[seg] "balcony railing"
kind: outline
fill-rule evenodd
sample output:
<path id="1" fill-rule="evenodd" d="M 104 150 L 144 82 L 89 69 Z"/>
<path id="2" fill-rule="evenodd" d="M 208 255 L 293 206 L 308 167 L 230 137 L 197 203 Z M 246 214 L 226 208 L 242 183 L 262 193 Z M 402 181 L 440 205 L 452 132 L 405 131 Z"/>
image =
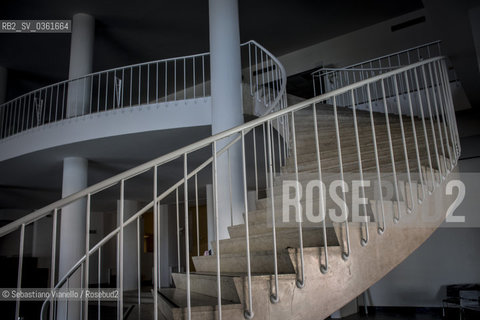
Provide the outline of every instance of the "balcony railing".
<path id="1" fill-rule="evenodd" d="M 116 109 L 129 108 L 143 105 L 186 101 L 190 99 L 200 99 L 210 96 L 210 53 L 203 53 L 186 56 L 166 59 L 131 65 L 89 74 L 85 76 L 56 83 L 33 91 L 0 105 L 0 140 L 34 128 L 81 116 L 90 115 Z M 269 52 L 253 40 L 241 45 L 243 78 L 250 88 L 250 93 L 263 107 L 262 114 L 284 105 L 286 90 L 286 74 L 282 64 Z"/>

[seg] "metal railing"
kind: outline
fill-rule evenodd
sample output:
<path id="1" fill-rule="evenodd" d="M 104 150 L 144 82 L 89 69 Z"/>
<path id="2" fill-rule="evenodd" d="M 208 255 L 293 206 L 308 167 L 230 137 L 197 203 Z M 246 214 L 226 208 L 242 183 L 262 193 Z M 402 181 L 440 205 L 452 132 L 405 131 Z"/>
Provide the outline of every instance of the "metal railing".
<path id="1" fill-rule="evenodd" d="M 245 273 L 248 284 L 244 302 L 246 318 L 252 318 L 254 314 L 252 286 L 252 266 L 255 256 L 251 256 L 249 222 L 248 190 L 253 187 L 259 200 L 263 191 L 271 204 L 271 219 L 273 284 L 270 293 L 272 303 L 280 302 L 278 281 L 277 241 L 275 221 L 279 213 L 275 211 L 275 176 L 279 175 L 280 167 L 287 167 L 287 159 L 293 159 L 293 172 L 298 180 L 300 171 L 298 160 L 301 142 L 309 139 L 315 141 L 314 155 L 315 171 L 321 181 L 328 170 L 320 156 L 321 152 L 318 135 L 322 129 L 316 121 L 319 105 L 331 100 L 334 117 L 336 145 L 338 149 L 338 168 L 343 176 L 344 158 L 337 101 L 345 95 L 351 100 L 355 134 L 355 141 L 343 142 L 354 146 L 354 152 L 358 153 L 358 173 L 365 171 L 360 154 L 362 146 L 357 121 L 355 95 L 360 90 L 366 90 L 369 108 L 369 116 L 373 142 L 375 163 L 371 168 L 382 183 L 382 170 L 393 172 L 395 191 L 399 200 L 397 176 L 400 170 L 407 173 L 411 193 L 417 183 L 411 181 L 410 172 L 419 171 L 420 184 L 418 200 L 423 201 L 440 183 L 456 165 L 460 152 L 460 146 L 453 105 L 444 57 L 437 57 L 419 62 L 363 80 L 272 113 L 172 152 L 59 200 L 0 229 L 0 238 L 20 229 L 20 242 L 18 287 L 21 287 L 22 262 L 25 227 L 40 219 L 53 216 L 53 230 L 57 229 L 57 221 L 64 207 L 76 201 L 84 201 L 86 205 L 86 247 L 84 256 L 60 279 L 56 280 L 54 271 L 50 280 L 51 286 L 57 288 L 67 285 L 70 278 L 79 273 L 83 274 L 82 289 L 90 286 L 88 275 L 91 259 L 100 259 L 105 246 L 110 241 L 117 240 L 117 275 L 122 278 L 125 259 L 123 255 L 124 229 L 135 224 L 149 211 L 153 211 L 154 239 L 153 243 L 154 265 L 153 283 L 154 301 L 153 306 L 154 320 L 158 319 L 158 297 L 156 293 L 159 288 L 160 263 L 159 241 L 160 231 L 160 203 L 173 203 L 177 210 L 177 235 L 180 240 L 179 216 L 181 211 L 184 219 L 184 258 L 187 286 L 187 305 L 185 317 L 191 319 L 192 308 L 190 302 L 190 236 L 193 229 L 189 224 L 189 204 L 195 204 L 198 213 L 199 179 L 203 184 L 212 183 L 215 227 L 217 294 L 217 317 L 222 320 L 221 258 L 219 231 L 219 201 L 230 201 L 218 198 L 218 188 L 228 188 L 218 185 L 219 177 L 229 173 L 218 171 L 218 162 L 227 159 L 228 151 L 238 147 L 242 171 L 241 180 L 245 222 L 246 268 Z M 118 226 L 94 245 L 90 242 L 89 228 L 92 201 L 107 191 L 111 191 L 119 201 Z M 146 177 L 151 185 L 152 194 L 147 204 L 129 218 L 124 218 L 125 186 L 138 176 Z M 406 104 L 411 113 L 404 118 L 400 112 L 396 117 L 401 128 L 401 137 L 393 139 L 391 135 L 392 117 L 385 86 L 388 81 L 394 85 L 396 109 Z M 374 131 L 385 125 L 389 134 L 387 141 L 391 159 L 388 170 L 379 163 L 384 155 L 378 153 L 379 144 Z M 374 86 L 380 87 L 385 116 L 384 122 L 379 124 L 373 113 L 371 93 Z M 305 285 L 302 231 L 304 227 L 300 218 L 296 226 L 299 232 L 300 266 L 297 273 L 297 285 L 300 289 Z M 54 299 L 49 299 L 42 306 L 42 320 L 49 314 L 51 320 L 60 317 Z M 347 260 L 351 253 L 349 230 L 349 220 L 345 218 L 342 229 L 347 241 L 342 244 L 342 257 Z M 381 211 L 376 215 L 377 231 L 381 234 L 387 232 L 383 199 L 381 195 Z M 119 292 L 117 319 L 122 319 L 124 282 L 117 280 Z M 403 212 L 399 205 L 394 220 L 399 222 L 401 214 L 415 212 L 417 204 L 412 202 Z M 57 234 L 53 231 L 51 265 L 55 271 L 57 255 L 56 246 Z M 298 128 L 298 118 L 314 118 L 312 128 Z M 415 96 L 422 96 L 417 100 L 420 105 L 421 117 L 415 117 L 412 110 Z M 318 231 L 324 235 L 323 247 L 327 254 L 328 247 L 325 220 Z M 362 245 L 368 245 L 368 224 L 361 226 L 363 231 Z M 88 300 L 82 302 L 82 319 L 88 319 Z M 330 268 L 326 254 L 319 268 L 325 273 Z M 406 85 L 407 100 L 399 99 L 400 85 Z M 280 122 L 288 124 L 280 127 L 283 132 L 275 129 L 274 124 Z M 406 134 L 413 136 L 415 143 L 407 143 Z M 21 301 L 17 301 L 16 314 L 18 319 Z M 427 174 L 431 174 L 431 185 L 425 179 Z M 139 286 L 138 305 L 142 301 Z M 168 181 L 168 186 L 161 185 L 159 181 Z M 199 162 L 198 154 L 203 152 L 204 156 Z M 137 226 L 137 238 L 141 235 Z M 180 264 L 180 253 L 180 249 L 177 253 Z M 351 224 L 350 228 L 359 227 Z"/>
<path id="2" fill-rule="evenodd" d="M 203 53 L 192 55 L 172 58 L 137 64 L 93 73 L 74 79 L 66 80 L 33 91 L 0 105 L 0 140 L 31 129 L 68 119 L 113 110 L 151 104 L 177 102 L 204 98 L 210 96 L 210 53 Z M 244 82 L 249 84 L 251 96 L 256 98 L 262 108 L 259 116 L 276 108 L 284 105 L 286 90 L 286 73 L 279 60 L 254 40 L 241 44 Z"/>
<path id="3" fill-rule="evenodd" d="M 340 68 L 333 68 L 323 67 L 313 72 L 312 73 L 313 86 L 315 95 L 325 93 L 368 78 L 396 68 L 436 56 L 441 56 L 441 41 L 438 40 L 400 51 Z"/>

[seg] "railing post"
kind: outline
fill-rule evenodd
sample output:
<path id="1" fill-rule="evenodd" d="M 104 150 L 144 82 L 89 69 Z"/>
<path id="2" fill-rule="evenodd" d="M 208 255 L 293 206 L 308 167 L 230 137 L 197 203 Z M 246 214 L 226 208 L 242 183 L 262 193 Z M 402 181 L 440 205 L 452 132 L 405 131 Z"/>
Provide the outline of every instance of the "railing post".
<path id="1" fill-rule="evenodd" d="M 22 224 L 20 230 L 19 254 L 18 272 L 17 275 L 17 290 L 19 293 L 22 287 L 22 279 L 23 263 L 25 232 L 25 224 Z M 18 295 L 16 299 L 15 310 L 15 320 L 20 319 L 20 298 Z"/>
<path id="2" fill-rule="evenodd" d="M 380 235 L 384 233 L 386 228 L 385 219 L 385 213 L 383 193 L 381 179 L 380 164 L 379 160 L 378 149 L 375 130 L 375 125 L 374 121 L 372 104 L 371 97 L 370 85 L 367 83 L 367 95 L 369 107 L 370 119 L 371 127 L 372 131 L 372 135 L 374 150 L 375 159 L 377 176 L 377 181 L 379 186 L 378 191 L 379 189 L 379 194 L 381 207 L 382 219 L 382 226 L 377 226 L 377 231 Z"/>
<path id="3" fill-rule="evenodd" d="M 186 282 L 187 289 L 186 287 L 187 295 L 187 311 L 188 319 L 191 320 L 191 311 L 190 274 L 189 238 L 189 230 L 188 207 L 188 165 L 187 152 L 184 155 L 184 210 L 185 214 L 184 219 L 185 219 L 184 223 L 185 227 L 185 254 L 186 262 L 185 260 L 186 270 L 186 276 L 187 278 Z"/>
<path id="4" fill-rule="evenodd" d="M 273 292 L 273 287 L 270 297 L 270 301 L 273 303 L 279 303 L 278 278 L 278 270 L 276 236 L 276 226 L 274 194 L 273 166 L 272 162 L 272 158 L 271 133 L 271 123 L 268 119 L 266 129 L 267 133 L 268 157 L 268 164 L 269 172 L 266 171 L 266 176 L 268 180 L 266 187 L 270 187 L 270 196 L 272 215 L 272 226 L 273 246 L 274 268 L 275 294 Z"/>
<path id="5" fill-rule="evenodd" d="M 342 151 L 340 135 L 340 130 L 338 120 L 337 107 L 336 100 L 336 96 L 333 96 L 333 108 L 334 114 L 335 128 L 337 147 L 340 175 L 340 179 L 343 184 L 345 180 L 344 177 Z M 350 241 L 349 229 L 348 218 L 348 213 L 347 215 L 348 210 L 346 202 L 346 196 L 345 189 L 342 185 L 342 192 L 344 203 L 343 209 L 345 216 L 345 232 L 346 248 L 342 248 L 342 257 L 345 261 L 349 258 L 351 250 Z"/>
<path id="6" fill-rule="evenodd" d="M 316 104 L 313 104 L 313 116 L 314 126 L 315 144 L 317 163 L 318 172 L 320 184 L 319 185 L 320 190 L 319 205 L 319 210 L 322 216 L 322 227 L 324 247 L 325 262 L 323 266 L 320 259 L 320 271 L 325 275 L 328 271 L 329 264 L 328 263 L 328 250 L 326 224 L 326 209 L 325 202 L 326 200 L 324 196 L 323 183 L 322 166 L 321 164 L 320 149 L 318 133 L 318 129 Z"/>
<path id="7" fill-rule="evenodd" d="M 213 141 L 212 145 L 213 151 L 212 171 L 213 175 L 213 193 L 215 229 L 216 253 L 217 292 L 217 296 L 218 310 L 217 308 L 218 315 L 217 319 L 222 320 L 222 311 L 221 313 L 222 305 L 221 282 L 220 257 L 220 249 L 219 228 L 218 205 L 218 197 L 217 166 L 217 141 Z"/>
<path id="8" fill-rule="evenodd" d="M 381 88 L 383 97 L 385 117 L 386 121 L 387 129 L 388 142 L 389 142 L 390 157 L 392 165 L 392 171 L 394 179 L 394 187 L 396 199 L 398 218 L 394 211 L 393 218 L 394 223 L 398 223 L 400 218 L 400 199 L 399 195 L 397 175 L 395 163 L 395 159 L 392 141 L 391 130 L 390 125 L 389 114 L 386 97 L 385 89 L 385 85 L 383 79 L 381 81 Z"/>
<path id="9" fill-rule="evenodd" d="M 245 318 L 252 319 L 254 315 L 253 310 L 252 288 L 251 279 L 251 269 L 250 254 L 249 231 L 249 212 L 248 207 L 247 184 L 246 171 L 245 148 L 245 133 L 242 129 L 241 135 L 242 151 L 242 164 L 244 192 L 244 199 L 245 221 L 245 230 L 246 244 L 247 266 L 248 292 L 248 309 L 244 313 Z"/>
<path id="10" fill-rule="evenodd" d="M 153 194 L 154 226 L 153 225 L 154 233 L 154 239 L 153 244 L 154 246 L 153 251 L 154 257 L 153 261 L 154 265 L 153 280 L 154 316 L 154 320 L 158 320 L 158 280 L 159 282 L 158 276 L 159 272 L 158 272 L 160 265 L 159 261 L 158 246 L 158 231 L 159 233 L 158 226 L 159 217 L 158 202 L 158 190 L 157 192 L 158 185 L 157 181 L 158 177 L 158 169 L 156 164 L 153 169 L 154 173 L 153 182 Z"/>

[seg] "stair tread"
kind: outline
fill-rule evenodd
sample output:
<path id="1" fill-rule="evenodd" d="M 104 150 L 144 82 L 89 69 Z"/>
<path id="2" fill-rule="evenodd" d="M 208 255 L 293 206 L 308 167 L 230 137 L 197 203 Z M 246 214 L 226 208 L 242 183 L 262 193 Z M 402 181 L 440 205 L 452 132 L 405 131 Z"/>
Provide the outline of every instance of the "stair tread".
<path id="1" fill-rule="evenodd" d="M 158 290 L 161 297 L 162 296 L 172 304 L 173 308 L 187 308 L 187 291 L 182 289 L 176 288 L 162 288 Z M 191 307 L 193 308 L 197 307 L 212 306 L 217 306 L 218 302 L 217 298 L 193 292 L 190 292 L 191 302 Z M 233 302 L 229 300 L 222 299 L 222 307 L 225 305 L 241 308 L 242 306 L 241 304 Z"/>

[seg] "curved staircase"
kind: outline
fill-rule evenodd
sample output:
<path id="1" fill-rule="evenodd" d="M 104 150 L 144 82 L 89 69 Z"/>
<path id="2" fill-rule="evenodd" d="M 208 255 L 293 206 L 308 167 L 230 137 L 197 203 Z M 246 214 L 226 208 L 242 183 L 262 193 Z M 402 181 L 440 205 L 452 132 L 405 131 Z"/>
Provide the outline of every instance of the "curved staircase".
<path id="1" fill-rule="evenodd" d="M 460 152 L 460 147 L 445 61 L 441 56 L 396 68 L 285 108 L 285 86 L 270 100 L 262 95 L 267 112 L 256 119 L 160 157 L 60 200 L 0 229 L 0 237 L 20 228 L 23 238 L 26 225 L 48 216 L 53 217 L 54 233 L 52 238 L 56 240 L 56 224 L 62 208 L 76 201 L 85 201 L 89 228 L 92 199 L 107 189 L 119 196 L 119 224 L 95 244 L 91 242 L 87 231 L 85 255 L 62 277 L 57 279 L 53 270 L 50 281 L 55 289 L 65 287 L 70 279 L 82 273 L 81 288 L 89 288 L 90 262 L 101 258 L 108 242 L 117 242 L 117 285 L 120 293 L 117 303 L 116 319 L 122 319 L 129 299 L 124 299 L 123 272 L 125 263 L 140 263 L 140 257 L 123 256 L 124 229 L 137 223 L 137 238 L 141 218 L 148 212 L 153 213 L 153 304 L 143 300 L 138 286 L 138 303 L 126 318 L 209 319 L 322 319 L 349 302 L 389 272 L 425 241 L 444 219 L 447 209 L 454 199 L 446 195 L 445 186 L 456 177 L 455 169 Z M 232 199 L 219 199 L 217 190 L 228 186 L 220 185 L 222 174 L 242 186 L 244 224 L 228 226 L 229 239 L 214 238 L 212 255 L 190 257 L 190 249 L 193 226 L 189 224 L 189 205 L 195 202 L 198 222 L 198 194 L 201 186 L 213 183 L 215 234 L 219 235 L 219 216 L 230 214 L 219 210 L 219 202 L 235 205 Z M 172 274 L 176 288 L 159 288 L 160 261 L 160 204 L 176 204 L 177 220 L 178 260 L 183 255 L 185 271 Z M 140 175 L 152 188 L 151 200 L 131 216 L 124 216 L 125 185 Z M 43 304 L 41 319 L 59 317 L 55 299 L 49 299 Z M 271 66 L 250 62 L 250 84 L 255 83 Z M 236 156 L 242 165 L 239 172 L 222 172 L 219 162 Z M 81 318 L 90 319 L 89 307 L 101 302 L 85 300 L 80 306 Z M 263 90 L 251 91 L 254 97 L 270 88 L 270 80 L 260 80 Z M 257 198 L 252 211 L 246 194 L 253 190 Z M 52 270 L 56 264 L 56 241 L 52 246 Z M 183 220 L 182 233 L 184 248 L 180 249 L 180 216 Z M 191 156 L 200 151 L 206 156 L 200 160 Z M 357 110 L 358 103 L 368 106 L 366 111 Z M 191 259 L 195 270 L 190 270 Z"/>

